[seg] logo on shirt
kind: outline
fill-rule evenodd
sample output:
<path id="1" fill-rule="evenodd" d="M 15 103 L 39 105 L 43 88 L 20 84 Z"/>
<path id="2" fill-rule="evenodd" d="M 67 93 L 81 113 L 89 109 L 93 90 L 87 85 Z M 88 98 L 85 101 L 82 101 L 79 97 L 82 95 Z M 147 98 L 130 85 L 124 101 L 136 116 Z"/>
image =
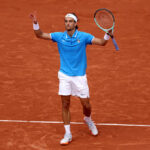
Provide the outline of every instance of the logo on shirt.
<path id="1" fill-rule="evenodd" d="M 80 43 L 80 41 L 81 40 L 77 39 L 77 42 Z"/>

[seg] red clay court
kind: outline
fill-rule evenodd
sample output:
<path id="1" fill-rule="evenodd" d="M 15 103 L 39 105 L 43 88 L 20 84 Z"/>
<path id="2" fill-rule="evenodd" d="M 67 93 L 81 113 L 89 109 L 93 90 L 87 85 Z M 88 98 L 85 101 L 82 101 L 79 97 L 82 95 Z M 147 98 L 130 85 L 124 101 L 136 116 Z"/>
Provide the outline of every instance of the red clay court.
<path id="1" fill-rule="evenodd" d="M 150 148 L 150 50 L 150 41 L 149 43 L 150 32 L 149 28 L 150 24 L 150 1 L 134 0 L 109 0 L 105 1 L 99 0 L 71 0 L 62 0 L 58 1 L 54 0 L 28 0 L 0 0 L 0 19 L 1 17 L 0 38 L 0 150 L 81 150 L 149 150 Z M 77 98 L 72 97 L 71 106 L 72 122 L 74 122 L 71 127 L 72 128 L 73 140 L 70 145 L 63 147 L 58 144 L 64 133 L 61 115 L 61 103 L 60 98 L 57 94 L 58 88 L 58 84 L 57 73 L 59 69 L 59 56 L 56 43 L 42 40 L 36 38 L 33 32 L 32 25 L 29 14 L 35 10 L 37 11 L 39 23 L 42 30 L 46 32 L 51 32 L 64 31 L 64 17 L 67 12 L 75 12 L 79 18 L 79 29 L 92 34 L 97 37 L 103 37 L 104 33 L 98 28 L 94 22 L 93 17 L 94 11 L 99 8 L 108 8 L 114 13 L 116 20 L 115 35 L 120 51 L 116 52 L 111 40 L 105 47 L 94 46 L 87 46 L 87 53 L 88 63 L 87 74 L 93 111 L 92 116 L 95 121 L 100 132 L 100 136 L 92 137 L 86 125 L 83 124 L 83 118 L 81 105 Z"/>

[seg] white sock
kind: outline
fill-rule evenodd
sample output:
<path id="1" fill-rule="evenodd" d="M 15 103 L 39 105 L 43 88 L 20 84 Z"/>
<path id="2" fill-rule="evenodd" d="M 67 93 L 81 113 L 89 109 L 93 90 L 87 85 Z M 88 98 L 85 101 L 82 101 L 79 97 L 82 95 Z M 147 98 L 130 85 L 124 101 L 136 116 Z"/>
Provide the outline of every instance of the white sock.
<path id="1" fill-rule="evenodd" d="M 85 116 L 85 120 L 90 121 L 91 121 L 91 116 L 89 117 Z"/>
<path id="2" fill-rule="evenodd" d="M 71 134 L 70 127 L 70 125 L 64 125 L 65 130 L 66 134 Z"/>

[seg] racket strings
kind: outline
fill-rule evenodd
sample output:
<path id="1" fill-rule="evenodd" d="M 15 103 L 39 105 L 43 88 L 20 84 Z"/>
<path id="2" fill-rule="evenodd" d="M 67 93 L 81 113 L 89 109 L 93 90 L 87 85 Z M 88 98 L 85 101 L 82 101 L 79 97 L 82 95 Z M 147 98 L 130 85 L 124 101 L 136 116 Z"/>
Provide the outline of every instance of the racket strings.
<path id="1" fill-rule="evenodd" d="M 98 11 L 96 14 L 95 18 L 97 22 L 102 28 L 107 29 L 111 28 L 113 25 L 113 18 L 111 14 L 106 11 L 102 10 L 103 11 Z"/>

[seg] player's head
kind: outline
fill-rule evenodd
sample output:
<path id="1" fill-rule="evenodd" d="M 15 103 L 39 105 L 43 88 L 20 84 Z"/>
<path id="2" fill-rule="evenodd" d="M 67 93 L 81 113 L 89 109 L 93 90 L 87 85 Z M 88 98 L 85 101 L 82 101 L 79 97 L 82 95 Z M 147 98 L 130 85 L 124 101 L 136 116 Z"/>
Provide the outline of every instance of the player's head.
<path id="1" fill-rule="evenodd" d="M 74 13 L 68 13 L 67 15 L 66 13 L 65 20 L 65 26 L 66 30 L 70 31 L 74 29 L 78 29 L 77 22 L 78 22 L 78 18 L 76 14 Z"/>

